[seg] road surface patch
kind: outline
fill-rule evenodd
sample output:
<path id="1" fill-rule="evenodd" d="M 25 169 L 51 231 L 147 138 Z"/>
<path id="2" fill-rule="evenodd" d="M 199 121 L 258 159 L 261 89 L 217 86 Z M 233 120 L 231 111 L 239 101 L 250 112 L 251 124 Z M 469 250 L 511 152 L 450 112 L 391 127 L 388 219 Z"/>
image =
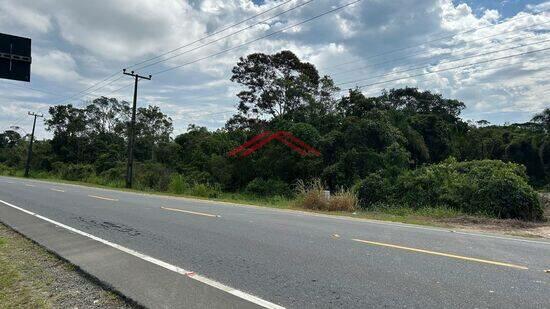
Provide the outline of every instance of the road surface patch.
<path id="1" fill-rule="evenodd" d="M 203 283 L 262 307 L 272 309 L 286 309 L 283 307 L 278 305 L 244 292 L 218 282 L 175 265 L 173 265 L 158 259 L 101 238 L 48 218 L 38 214 L 17 206 L 5 201 L 0 200 L 0 203 L 35 217 L 53 224 L 58 227 L 91 239 L 118 250 L 171 271 Z"/>
<path id="2" fill-rule="evenodd" d="M 197 212 L 185 210 L 177 209 L 174 208 L 160 207 L 161 209 L 171 211 L 181 212 L 191 214 L 204 216 L 209 217 L 214 217 L 218 218 L 222 216 L 212 214 Z"/>
<path id="3" fill-rule="evenodd" d="M 90 197 L 103 200 L 112 201 L 120 201 L 117 199 L 111 198 L 99 196 L 93 195 L 87 195 Z"/>
<path id="4" fill-rule="evenodd" d="M 415 252 L 441 256 L 458 259 L 489 264 L 520 269 L 525 270 L 529 269 L 527 267 L 518 265 L 500 262 L 482 259 L 451 254 L 421 249 L 402 246 L 385 243 L 371 241 L 358 239 L 351 239 L 354 241 L 374 245 L 387 247 L 404 250 Z"/>

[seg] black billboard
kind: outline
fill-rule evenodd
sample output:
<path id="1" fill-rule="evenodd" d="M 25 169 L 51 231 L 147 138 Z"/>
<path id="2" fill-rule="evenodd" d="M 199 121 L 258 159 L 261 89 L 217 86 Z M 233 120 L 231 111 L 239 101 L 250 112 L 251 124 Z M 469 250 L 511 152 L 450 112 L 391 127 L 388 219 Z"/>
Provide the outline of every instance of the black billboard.
<path id="1" fill-rule="evenodd" d="M 0 78 L 30 82 L 31 52 L 31 39 L 0 33 Z"/>

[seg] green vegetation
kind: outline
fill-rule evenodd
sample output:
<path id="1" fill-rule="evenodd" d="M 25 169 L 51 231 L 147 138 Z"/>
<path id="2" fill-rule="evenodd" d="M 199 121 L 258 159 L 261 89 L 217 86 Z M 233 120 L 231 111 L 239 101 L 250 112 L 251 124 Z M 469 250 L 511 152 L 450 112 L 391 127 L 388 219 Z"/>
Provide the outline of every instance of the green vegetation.
<path id="1" fill-rule="evenodd" d="M 358 208 L 369 210 L 434 213 L 437 215 L 458 213 L 527 220 L 540 220 L 543 212 L 532 188 L 550 188 L 550 109 L 546 109 L 526 124 L 491 125 L 485 121 L 466 122 L 459 117 L 465 103 L 426 91 L 410 88 L 388 90 L 375 97 L 366 97 L 357 89 L 350 89 L 342 95 L 329 76 L 321 77 L 313 65 L 300 61 L 292 52 L 285 51 L 272 55 L 254 54 L 241 58 L 234 68 L 231 80 L 241 85 L 244 89 L 237 95 L 240 101 L 235 114 L 222 129 L 212 131 L 191 124 L 187 132 L 171 138 L 172 120 L 154 106 L 138 109 L 134 189 L 274 205 L 281 207 L 299 207 L 321 211 L 348 211 Z M 36 141 L 31 169 L 33 177 L 65 179 L 121 188 L 124 184 L 129 103 L 103 97 L 90 101 L 83 109 L 70 104 L 51 107 L 45 125 L 53 136 L 50 140 Z M 323 155 L 302 157 L 281 143 L 273 142 L 246 158 L 231 158 L 226 153 L 257 134 L 266 131 L 288 131 L 319 150 Z M 27 140 L 14 131 L 9 130 L 0 135 L 0 174 L 17 175 L 24 168 Z M 323 200 L 320 189 L 332 191 L 333 202 Z M 319 178 L 318 187 L 309 185 Z M 306 185 L 296 188 L 299 181 Z"/>
<path id="2" fill-rule="evenodd" d="M 377 175 L 360 183 L 357 189 L 358 195 L 364 207 L 368 207 L 380 202 L 405 205 L 413 209 L 442 206 L 471 214 L 478 214 L 500 218 L 515 218 L 527 220 L 541 220 L 543 216 L 543 210 L 538 199 L 538 195 L 528 184 L 524 166 L 516 164 L 493 160 L 458 162 L 451 158 L 441 163 L 425 166 L 414 170 L 410 170 L 403 173 L 393 181 L 381 178 Z M 373 195 L 374 201 L 370 200 Z"/>

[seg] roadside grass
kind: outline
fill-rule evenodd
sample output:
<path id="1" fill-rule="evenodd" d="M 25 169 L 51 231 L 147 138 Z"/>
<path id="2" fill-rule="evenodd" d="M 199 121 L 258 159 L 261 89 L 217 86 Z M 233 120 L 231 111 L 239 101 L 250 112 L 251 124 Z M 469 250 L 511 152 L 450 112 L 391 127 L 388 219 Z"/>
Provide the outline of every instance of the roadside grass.
<path id="1" fill-rule="evenodd" d="M 80 274 L 75 266 L 61 260 L 38 245 L 0 223 L 0 308 L 133 308 L 133 306 L 127 303 L 114 293 L 103 289 Z"/>
<path id="2" fill-rule="evenodd" d="M 3 308 L 49 308 L 51 307 L 45 298 L 39 294 L 34 292 L 41 289 L 49 284 L 49 280 L 43 276 L 39 270 L 34 267 L 30 261 L 22 260 L 19 255 L 21 246 L 26 246 L 14 238 L 7 238 L 4 234 L 0 238 L 0 303 Z M 8 229 L 1 225 L 0 225 L 0 229 Z"/>
<path id="3" fill-rule="evenodd" d="M 218 192 L 215 197 L 198 196 L 185 193 L 180 194 L 150 190 L 124 188 L 122 182 L 100 184 L 81 181 L 68 181 L 44 173 L 37 175 L 30 174 L 32 179 L 43 180 L 65 184 L 80 185 L 90 187 L 127 192 L 164 196 L 230 203 L 252 206 L 257 206 L 302 211 L 323 214 L 384 221 L 448 228 L 458 228 L 482 230 L 487 230 L 493 232 L 501 232 L 511 235 L 533 237 L 541 237 L 529 233 L 525 233 L 521 230 L 539 228 L 550 229 L 550 197 L 541 196 L 541 200 L 545 206 L 545 215 L 546 221 L 541 223 L 528 223 L 517 220 L 506 220 L 490 218 L 482 214 L 472 215 L 465 214 L 457 210 L 446 207 L 423 207 L 415 209 L 408 207 L 396 205 L 379 205 L 366 209 L 358 208 L 354 211 L 338 211 L 303 207 L 299 201 L 299 197 L 294 199 L 282 196 L 274 196 L 270 197 L 258 196 L 237 192 Z M 546 229 L 541 236 L 546 238 L 548 234 Z M 26 179 L 19 175 L 5 175 Z M 344 200 L 350 199 L 344 196 Z"/>

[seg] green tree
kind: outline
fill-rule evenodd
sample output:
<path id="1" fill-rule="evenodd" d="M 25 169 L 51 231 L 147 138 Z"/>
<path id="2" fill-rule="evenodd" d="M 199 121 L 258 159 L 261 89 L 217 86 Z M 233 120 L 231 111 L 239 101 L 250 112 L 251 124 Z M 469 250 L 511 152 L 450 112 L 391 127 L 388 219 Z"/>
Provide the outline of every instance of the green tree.
<path id="1" fill-rule="evenodd" d="M 240 99 L 238 110 L 240 114 L 249 118 L 259 118 L 263 116 L 280 117 L 291 115 L 293 111 L 313 100 L 318 91 L 320 80 L 319 74 L 313 65 L 309 63 L 301 62 L 295 54 L 289 51 L 283 51 L 272 55 L 268 55 L 260 53 L 251 54 L 244 58 L 242 56 L 232 71 L 231 81 L 239 83 L 246 88 L 237 95 Z"/>

